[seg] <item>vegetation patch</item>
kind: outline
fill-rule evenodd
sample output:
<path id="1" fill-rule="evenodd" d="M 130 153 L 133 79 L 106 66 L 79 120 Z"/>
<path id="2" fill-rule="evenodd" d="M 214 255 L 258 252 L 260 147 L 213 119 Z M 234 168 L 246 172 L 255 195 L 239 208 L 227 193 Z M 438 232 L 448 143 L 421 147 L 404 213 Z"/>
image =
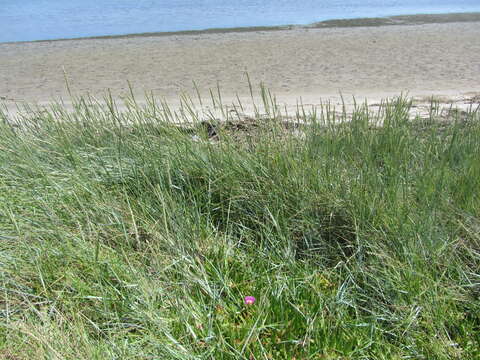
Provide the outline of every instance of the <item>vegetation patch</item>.
<path id="1" fill-rule="evenodd" d="M 374 113 L 365 103 L 349 114 L 327 107 L 317 112 L 300 108 L 294 117 L 283 116 L 270 96 L 264 96 L 263 110 L 247 116 L 223 107 L 216 109 L 226 116 L 200 118 L 192 107 L 178 115 L 163 104 L 136 105 L 133 100 L 119 113 L 110 99 L 103 105 L 79 98 L 70 112 L 57 104 L 48 109 L 27 109 L 17 117 L 0 112 L 0 358 L 15 359 L 47 358 L 52 359 L 328 359 L 477 359 L 480 355 L 480 161 L 480 118 L 477 110 L 441 112 L 433 106 L 427 118 L 411 118 L 411 101 L 401 98 L 381 103 Z"/>

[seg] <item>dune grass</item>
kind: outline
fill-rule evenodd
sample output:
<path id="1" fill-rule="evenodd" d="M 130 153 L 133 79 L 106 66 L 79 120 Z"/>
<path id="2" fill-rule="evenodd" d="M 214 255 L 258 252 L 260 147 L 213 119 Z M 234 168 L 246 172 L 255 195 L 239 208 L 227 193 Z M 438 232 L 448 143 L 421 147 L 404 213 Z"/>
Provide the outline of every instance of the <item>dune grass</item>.
<path id="1" fill-rule="evenodd" d="M 337 113 L 327 105 L 318 111 L 299 110 L 287 129 L 273 98 L 263 91 L 264 104 L 258 107 L 249 127 L 217 125 L 218 139 L 210 139 L 200 125 L 188 129 L 178 126 L 179 119 L 201 120 L 193 105 L 185 100 L 183 110 L 176 113 L 151 99 L 144 107 L 129 99 L 125 111 L 119 113 L 110 97 L 103 106 L 87 98 L 75 99 L 73 112 L 59 104 L 47 109 L 24 108 L 16 119 L 3 110 L 0 117 L 0 358 L 11 359 L 476 359 L 480 358 L 480 126 L 478 112 L 458 113 L 445 122 L 434 108 L 429 119 L 409 118 L 410 102 L 402 97 L 386 103 L 373 115 L 362 105 L 351 114 Z M 224 110 L 220 97 L 212 93 L 214 106 L 234 122 L 237 112 Z M 245 306 L 244 296 L 255 296 L 256 303 Z"/>

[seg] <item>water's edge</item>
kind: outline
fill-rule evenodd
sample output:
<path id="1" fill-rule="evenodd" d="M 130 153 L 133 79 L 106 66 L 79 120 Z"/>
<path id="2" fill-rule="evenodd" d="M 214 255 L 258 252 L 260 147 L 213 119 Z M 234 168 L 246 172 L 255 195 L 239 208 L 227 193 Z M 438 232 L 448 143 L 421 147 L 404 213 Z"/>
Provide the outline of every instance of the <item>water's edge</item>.
<path id="1" fill-rule="evenodd" d="M 137 33 L 118 35 L 108 35 L 42 40 L 6 42 L 0 42 L 2 44 L 37 43 L 76 40 L 101 39 L 119 39 L 141 37 L 153 37 L 179 35 L 223 34 L 224 33 L 239 33 L 265 31 L 274 31 L 298 29 L 340 28 L 359 27 L 371 27 L 401 25 L 416 25 L 467 22 L 480 22 L 480 12 L 469 12 L 465 13 L 431 14 L 400 15 L 385 17 L 364 18 L 342 19 L 332 19 L 305 25 L 258 26 L 248 27 L 224 28 L 212 28 L 201 30 L 189 30 L 166 32 L 153 32 Z"/>

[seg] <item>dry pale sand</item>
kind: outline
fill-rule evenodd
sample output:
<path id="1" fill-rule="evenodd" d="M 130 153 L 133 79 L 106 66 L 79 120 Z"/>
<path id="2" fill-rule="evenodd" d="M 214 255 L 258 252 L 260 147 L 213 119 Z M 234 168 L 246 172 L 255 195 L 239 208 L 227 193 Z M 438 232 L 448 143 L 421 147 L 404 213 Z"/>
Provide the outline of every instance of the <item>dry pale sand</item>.
<path id="1" fill-rule="evenodd" d="M 276 94 L 280 102 L 292 105 L 301 97 L 305 103 L 319 103 L 320 99 L 338 101 L 340 90 L 347 99 L 352 95 L 373 100 L 406 92 L 413 97 L 424 98 L 435 94 L 446 101 L 464 103 L 480 94 L 480 21 L 364 27 L 298 28 L 273 31 L 260 31 L 139 36 L 99 39 L 64 40 L 60 41 L 0 44 L 0 97 L 11 105 L 15 101 L 47 103 L 54 98 L 68 98 L 64 72 L 74 93 L 100 96 L 109 88 L 116 97 L 128 92 L 128 79 L 138 94 L 149 91 L 174 103 L 182 92 L 193 93 L 193 80 L 197 84 L 202 94 L 207 97 L 209 89 L 220 85 L 224 101 L 228 102 L 238 93 L 242 99 L 249 95 L 245 72 L 249 74 L 253 84 L 263 82 Z"/>

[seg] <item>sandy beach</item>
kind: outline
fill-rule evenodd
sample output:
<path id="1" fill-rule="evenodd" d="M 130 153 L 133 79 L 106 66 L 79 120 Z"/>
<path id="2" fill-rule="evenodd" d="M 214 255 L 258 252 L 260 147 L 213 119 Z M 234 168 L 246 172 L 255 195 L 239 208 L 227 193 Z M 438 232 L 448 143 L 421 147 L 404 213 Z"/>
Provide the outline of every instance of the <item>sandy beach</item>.
<path id="1" fill-rule="evenodd" d="M 43 104 L 56 99 L 69 97 L 65 81 L 65 75 L 72 91 L 76 95 L 88 93 L 99 97 L 109 88 L 116 97 L 128 94 L 128 81 L 132 85 L 136 94 L 140 96 L 146 91 L 175 103 L 183 92 L 193 94 L 193 80 L 197 85 L 203 97 L 208 97 L 208 89 L 220 86 L 225 103 L 237 95 L 241 98 L 249 98 L 249 91 L 245 73 L 248 73 L 253 84 L 263 83 L 277 95 L 280 103 L 292 105 L 300 98 L 306 103 L 316 104 L 323 100 L 338 101 L 340 92 L 348 99 L 353 95 L 360 99 L 367 98 L 373 101 L 383 98 L 405 93 L 420 100 L 435 95 L 444 101 L 465 104 L 476 100 L 480 94 L 480 15 L 472 15 L 468 22 L 453 15 L 446 21 L 381 21 L 377 24 L 364 23 L 348 26 L 341 25 L 279 28 L 273 30 L 219 31 L 84 39 L 0 44 L 0 98 L 10 105 L 16 102 L 33 102 Z"/>

